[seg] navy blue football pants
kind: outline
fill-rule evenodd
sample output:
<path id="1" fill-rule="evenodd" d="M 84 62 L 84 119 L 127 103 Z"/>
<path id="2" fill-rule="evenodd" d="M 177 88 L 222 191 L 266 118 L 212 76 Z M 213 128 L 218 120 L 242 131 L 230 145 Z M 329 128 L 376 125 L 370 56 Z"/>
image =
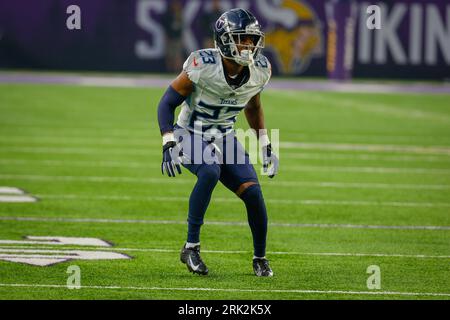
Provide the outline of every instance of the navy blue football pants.
<path id="1" fill-rule="evenodd" d="M 252 232 L 255 256 L 263 257 L 265 253 L 267 230 L 267 215 L 264 200 L 255 170 L 246 151 L 236 138 L 232 132 L 224 139 L 207 141 L 200 135 L 191 133 L 186 130 L 179 132 L 181 128 L 176 126 L 175 135 L 181 145 L 188 160 L 183 162 L 183 166 L 197 177 L 197 182 L 190 196 L 188 220 L 188 242 L 200 242 L 200 228 L 204 221 L 204 217 L 209 204 L 213 190 L 219 181 L 235 194 L 243 183 L 254 182 L 241 193 L 240 197 L 245 204 L 247 211 L 247 217 Z"/>

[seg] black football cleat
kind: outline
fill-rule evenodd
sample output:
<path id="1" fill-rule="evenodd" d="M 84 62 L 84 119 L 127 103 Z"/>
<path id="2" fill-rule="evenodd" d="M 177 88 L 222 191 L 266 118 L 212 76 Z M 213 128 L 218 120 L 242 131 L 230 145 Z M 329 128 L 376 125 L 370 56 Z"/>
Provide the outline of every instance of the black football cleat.
<path id="1" fill-rule="evenodd" d="M 265 258 L 256 258 L 254 259 L 253 260 L 253 269 L 256 276 L 261 277 L 271 277 L 273 276 L 273 272 L 269 265 L 269 261 Z"/>
<path id="2" fill-rule="evenodd" d="M 189 271 L 200 275 L 207 275 L 209 270 L 202 260 L 200 256 L 200 246 L 196 246 L 193 248 L 186 248 L 185 245 L 182 249 L 180 256 L 180 259 L 182 263 L 186 264 Z"/>

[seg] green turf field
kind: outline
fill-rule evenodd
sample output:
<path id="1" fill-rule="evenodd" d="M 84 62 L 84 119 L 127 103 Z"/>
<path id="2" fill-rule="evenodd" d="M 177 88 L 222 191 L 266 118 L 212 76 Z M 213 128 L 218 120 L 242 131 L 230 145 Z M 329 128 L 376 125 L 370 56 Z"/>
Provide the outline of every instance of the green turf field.
<path id="1" fill-rule="evenodd" d="M 186 238 L 187 200 L 195 180 L 187 170 L 173 180 L 160 175 L 161 143 L 156 117 L 156 107 L 163 89 L 102 88 L 53 85 L 2 85 L 0 90 L 0 185 L 20 188 L 41 199 L 35 203 L 0 203 L 0 258 L 22 250 L 102 250 L 126 254 L 134 258 L 125 260 L 75 260 L 44 267 L 0 260 L 0 299 L 450 299 L 450 95 L 367 94 L 265 91 L 263 98 L 267 127 L 280 129 L 280 173 L 274 180 L 260 177 L 269 213 L 268 256 L 276 276 L 266 279 L 256 278 L 251 271 L 252 243 L 244 205 L 220 184 L 215 190 L 202 232 L 202 256 L 211 271 L 208 277 L 193 276 L 179 260 L 179 252 Z M 1 240 L 23 240 L 23 236 L 51 236 L 99 238 L 114 243 L 113 247 L 106 248 L 6 242 Z M 69 290 L 66 286 L 68 275 L 65 270 L 73 264 L 81 268 L 81 290 Z M 372 265 L 380 266 L 381 289 L 369 289 L 367 268 Z M 237 126 L 247 128 L 242 114 Z"/>

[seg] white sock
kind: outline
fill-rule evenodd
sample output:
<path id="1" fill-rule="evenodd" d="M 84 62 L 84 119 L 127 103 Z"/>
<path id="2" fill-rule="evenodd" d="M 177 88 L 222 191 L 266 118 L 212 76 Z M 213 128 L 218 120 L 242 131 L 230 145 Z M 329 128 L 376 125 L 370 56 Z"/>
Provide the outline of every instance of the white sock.
<path id="1" fill-rule="evenodd" d="M 265 259 L 265 255 L 264 257 L 261 257 L 253 256 L 253 259 Z"/>
<path id="2" fill-rule="evenodd" d="M 194 243 L 186 242 L 185 248 L 189 248 L 187 249 L 193 248 L 200 245 L 200 242 L 196 243 Z"/>

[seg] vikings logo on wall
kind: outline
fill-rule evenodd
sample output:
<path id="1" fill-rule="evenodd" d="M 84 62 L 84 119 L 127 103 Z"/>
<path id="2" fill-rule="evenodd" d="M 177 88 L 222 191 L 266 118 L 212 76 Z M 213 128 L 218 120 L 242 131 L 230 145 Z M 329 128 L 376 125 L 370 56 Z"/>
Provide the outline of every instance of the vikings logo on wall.
<path id="1" fill-rule="evenodd" d="M 320 22 L 317 15 L 305 1 L 295 0 L 282 0 L 280 5 L 271 15 L 267 22 L 266 30 L 266 51 L 273 53 L 273 64 L 276 64 L 279 73 L 286 74 L 299 74 L 305 71 L 309 66 L 313 58 L 323 56 L 323 37 Z"/>

